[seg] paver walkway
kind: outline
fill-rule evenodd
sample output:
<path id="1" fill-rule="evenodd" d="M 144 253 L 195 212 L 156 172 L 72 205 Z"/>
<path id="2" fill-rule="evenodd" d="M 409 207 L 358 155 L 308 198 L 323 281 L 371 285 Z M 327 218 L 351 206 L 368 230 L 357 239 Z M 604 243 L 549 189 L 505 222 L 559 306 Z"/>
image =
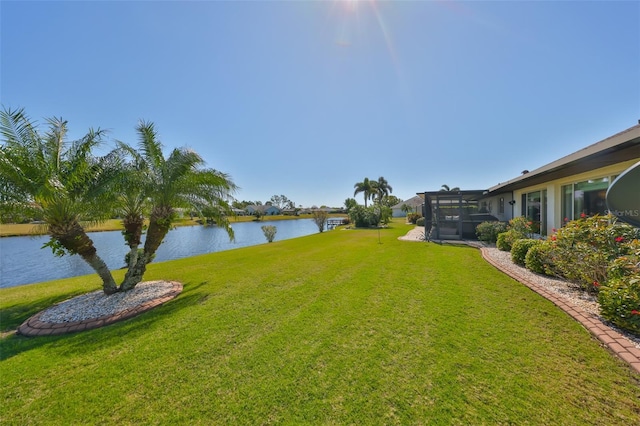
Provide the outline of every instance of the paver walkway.
<path id="1" fill-rule="evenodd" d="M 487 253 L 486 248 L 481 248 L 483 258 L 489 263 L 509 276 L 525 285 L 537 293 L 549 300 L 581 324 L 614 354 L 630 365 L 636 372 L 640 373 L 640 350 L 631 342 L 621 334 L 604 323 L 598 317 L 587 312 L 579 307 L 569 303 L 543 287 L 538 285 L 532 281 L 526 276 L 515 271 L 506 269 L 492 259 Z"/>
<path id="2" fill-rule="evenodd" d="M 58 335 L 92 329 L 102 327 L 120 321 L 131 318 L 163 304 L 172 299 L 182 292 L 183 286 L 180 282 L 171 282 L 173 287 L 170 291 L 157 298 L 145 302 L 132 308 L 120 311 L 111 315 L 102 316 L 98 318 L 91 318 L 80 321 L 73 322 L 57 323 L 43 322 L 40 317 L 45 312 L 43 311 L 29 318 L 18 328 L 17 333 L 26 336 L 37 336 Z"/>

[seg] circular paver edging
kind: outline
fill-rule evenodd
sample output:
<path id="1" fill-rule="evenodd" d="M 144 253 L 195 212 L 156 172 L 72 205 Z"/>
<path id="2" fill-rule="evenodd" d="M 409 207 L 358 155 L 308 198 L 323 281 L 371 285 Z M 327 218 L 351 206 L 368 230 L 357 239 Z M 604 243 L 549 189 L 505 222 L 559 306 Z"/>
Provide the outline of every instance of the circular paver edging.
<path id="1" fill-rule="evenodd" d="M 157 307 L 171 300 L 183 291 L 183 286 L 180 282 L 172 281 L 163 281 L 170 284 L 173 288 L 156 298 L 145 301 L 136 306 L 118 311 L 114 313 L 94 318 L 90 318 L 79 321 L 57 323 L 41 321 L 41 317 L 48 311 L 46 309 L 31 317 L 24 322 L 17 330 L 17 334 L 30 337 L 37 336 L 48 336 L 65 334 L 94 329 L 101 327 L 131 318 Z"/>

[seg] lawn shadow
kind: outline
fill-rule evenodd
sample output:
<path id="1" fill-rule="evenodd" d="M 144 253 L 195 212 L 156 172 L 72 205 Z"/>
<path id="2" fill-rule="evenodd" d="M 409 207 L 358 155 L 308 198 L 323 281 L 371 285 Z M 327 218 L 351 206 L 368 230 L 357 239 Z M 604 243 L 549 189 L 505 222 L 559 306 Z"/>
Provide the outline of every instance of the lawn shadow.
<path id="1" fill-rule="evenodd" d="M 59 348 L 60 343 L 65 342 L 70 351 L 76 352 L 91 347 L 90 343 L 94 343 L 98 340 L 108 340 L 114 338 L 121 338 L 126 335 L 129 339 L 146 331 L 162 316 L 166 316 L 199 303 L 206 295 L 198 289 L 208 282 L 204 281 L 197 284 L 184 284 L 182 293 L 165 303 L 157 306 L 136 316 L 101 327 L 89 330 L 54 336 L 45 336 L 29 337 L 16 334 L 15 329 L 30 317 L 58 302 L 68 299 L 69 295 L 44 299 L 22 307 L 19 311 L 23 312 L 15 317 L 13 330 L 5 330 L 5 337 L 0 339 L 0 362 L 24 352 L 37 348 L 55 345 Z M 24 315 L 28 311 L 30 315 Z"/>
<path id="2" fill-rule="evenodd" d="M 87 293 L 86 291 L 76 291 L 54 296 L 46 297 L 31 301 L 30 303 L 25 303 L 17 304 L 7 308 L 0 310 L 0 332 L 4 334 L 8 332 L 14 331 L 25 321 L 32 316 L 56 304 L 80 295 Z"/>

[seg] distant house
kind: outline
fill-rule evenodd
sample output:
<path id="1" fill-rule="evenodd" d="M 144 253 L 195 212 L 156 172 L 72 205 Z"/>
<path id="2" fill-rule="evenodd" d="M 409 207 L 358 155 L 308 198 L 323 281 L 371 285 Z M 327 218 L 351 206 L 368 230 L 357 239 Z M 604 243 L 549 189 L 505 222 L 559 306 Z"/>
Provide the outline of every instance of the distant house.
<path id="1" fill-rule="evenodd" d="M 403 205 L 407 205 L 411 208 L 411 212 L 416 213 L 422 213 L 422 206 L 424 202 L 423 198 L 419 196 L 415 196 L 410 199 L 399 203 L 393 206 L 392 207 L 393 217 L 404 217 L 407 213 L 402 210 Z"/>
<path id="2" fill-rule="evenodd" d="M 234 214 L 234 215 L 239 216 L 243 216 L 247 213 L 246 210 L 234 208 L 232 210 Z"/>
<path id="3" fill-rule="evenodd" d="M 265 216 L 275 215 L 279 215 L 281 212 L 279 208 L 275 206 L 271 205 L 250 205 L 245 208 L 247 214 L 252 215 L 259 211 Z"/>

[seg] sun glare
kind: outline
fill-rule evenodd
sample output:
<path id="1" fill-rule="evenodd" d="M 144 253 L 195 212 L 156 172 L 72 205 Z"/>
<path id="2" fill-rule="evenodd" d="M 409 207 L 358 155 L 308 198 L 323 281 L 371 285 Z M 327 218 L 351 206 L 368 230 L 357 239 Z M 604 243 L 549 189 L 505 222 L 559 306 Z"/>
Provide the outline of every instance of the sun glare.
<path id="1" fill-rule="evenodd" d="M 338 20 L 337 37 L 336 35 L 335 44 L 342 47 L 351 47 L 357 45 L 365 37 L 370 38 L 364 30 L 368 27 L 373 27 L 378 29 L 384 40 L 385 46 L 395 66 L 397 66 L 397 59 L 390 32 L 387 27 L 382 13 L 376 0 L 334 0 L 331 9 L 331 15 Z"/>
<path id="2" fill-rule="evenodd" d="M 359 4 L 366 0 L 334 0 L 334 4 L 339 7 L 341 7 L 344 11 L 352 13 L 356 12 Z"/>

